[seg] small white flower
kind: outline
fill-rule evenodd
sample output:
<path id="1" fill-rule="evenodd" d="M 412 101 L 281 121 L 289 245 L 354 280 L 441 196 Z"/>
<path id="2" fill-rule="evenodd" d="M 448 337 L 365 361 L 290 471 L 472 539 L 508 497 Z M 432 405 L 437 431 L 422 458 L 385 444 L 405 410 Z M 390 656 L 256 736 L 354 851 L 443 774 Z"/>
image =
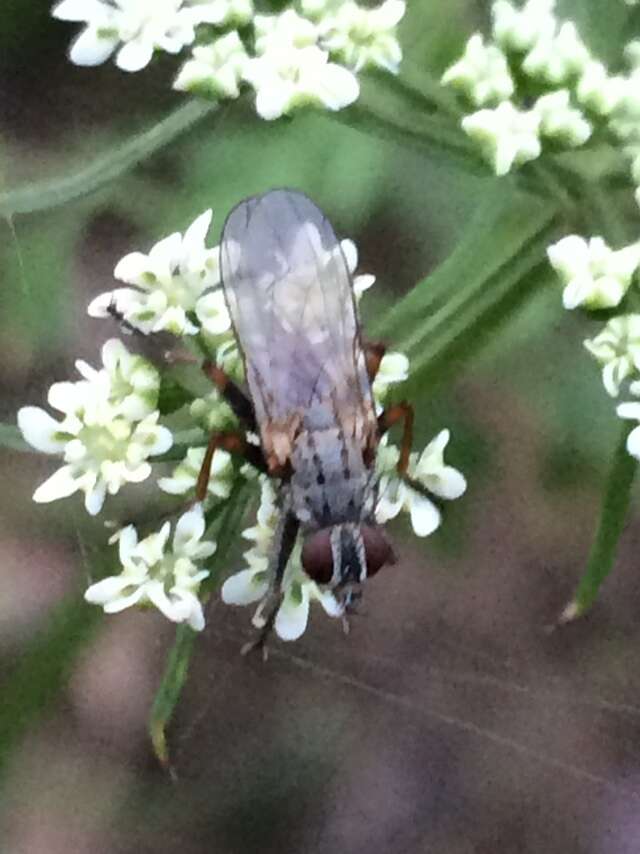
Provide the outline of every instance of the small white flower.
<path id="1" fill-rule="evenodd" d="M 570 310 L 580 306 L 592 309 L 610 308 L 619 304 L 629 287 L 633 276 L 640 263 L 640 244 L 633 244 L 617 251 L 610 249 L 601 237 L 594 237 L 587 241 L 577 235 L 570 235 L 549 247 L 547 251 L 550 262 L 565 285 L 563 296 L 564 307 Z"/>
<path id="2" fill-rule="evenodd" d="M 278 15 L 256 15 L 254 19 L 255 43 L 255 51 L 258 55 L 273 51 L 307 47 L 317 45 L 318 29 L 314 23 L 290 8 Z"/>
<path id="3" fill-rule="evenodd" d="M 582 145 L 590 138 L 592 131 L 592 127 L 580 110 L 570 106 L 570 92 L 566 89 L 561 89 L 538 98 L 533 108 L 540 116 L 540 131 L 541 135 L 555 139 L 569 147 L 577 147 Z"/>
<path id="4" fill-rule="evenodd" d="M 621 383 L 640 369 L 640 314 L 630 314 L 613 318 L 606 325 L 602 331 L 593 339 L 585 340 L 584 344 L 587 349 L 603 367 L 602 377 L 605 388 L 609 395 L 614 397 L 618 395 Z"/>
<path id="5" fill-rule="evenodd" d="M 321 588 L 307 576 L 301 568 L 298 549 L 296 549 L 290 560 L 284 575 L 282 586 L 283 595 L 274 622 L 274 630 L 282 640 L 291 641 L 298 639 L 305 631 L 308 622 L 310 603 L 317 601 L 331 618 L 342 616 L 343 608 L 331 591 Z M 265 620 L 263 612 L 269 589 L 267 568 L 268 560 L 256 560 L 255 552 L 245 554 L 249 563 L 257 564 L 232 575 L 223 584 L 221 592 L 222 599 L 226 604 L 243 606 L 256 602 L 260 602 L 253 619 L 254 626 L 261 628 L 265 625 Z"/>
<path id="6" fill-rule="evenodd" d="M 322 18 L 319 23 L 321 45 L 356 72 L 368 67 L 378 67 L 397 74 L 402 57 L 402 53 L 396 32 L 398 24 L 405 14 L 406 4 L 403 0 L 386 0 L 379 7 L 371 8 L 362 7 L 351 0 L 345 0 Z"/>
<path id="7" fill-rule="evenodd" d="M 515 89 L 506 58 L 500 49 L 492 45 L 485 46 L 482 35 L 478 33 L 472 36 L 467 43 L 464 54 L 461 59 L 446 71 L 442 78 L 443 85 L 451 85 L 465 93 L 477 107 L 503 101 L 510 98 Z"/>
<path id="8" fill-rule="evenodd" d="M 572 22 L 565 22 L 560 28 L 557 34 L 551 38 L 541 37 L 534 45 L 523 61 L 522 66 L 523 71 L 531 76 L 540 78 L 547 82 L 555 85 L 563 83 L 572 77 L 582 73 L 590 60 L 590 55 Z"/>
<path id="9" fill-rule="evenodd" d="M 614 132 L 622 139 L 639 141 L 640 137 L 640 68 L 636 68 L 628 77 L 624 78 L 621 85 L 622 95 L 617 104 L 615 112 L 611 120 L 610 125 Z"/>
<path id="10" fill-rule="evenodd" d="M 626 81 L 623 77 L 610 75 L 602 63 L 591 59 L 583 68 L 576 90 L 576 96 L 581 105 L 601 116 L 609 116 L 619 105 L 626 92 Z"/>
<path id="11" fill-rule="evenodd" d="M 201 602 L 198 597 L 199 585 L 209 574 L 208 570 L 199 569 L 198 564 L 213 554 L 216 548 L 215 542 L 202 539 L 205 529 L 205 522 L 201 507 L 197 505 L 180 517 L 176 524 L 171 549 L 167 548 L 171 526 L 167 521 L 160 530 L 139 541 L 135 527 L 130 525 L 118 532 L 110 542 L 118 541 L 120 562 L 124 570 L 119 575 L 111 576 L 91 585 L 84 595 L 88 602 L 102 606 L 105 613 L 115 613 L 136 604 L 150 604 L 155 606 L 169 619 L 178 623 L 187 622 L 195 630 L 202 630 L 205 625 Z"/>
<path id="12" fill-rule="evenodd" d="M 372 386 L 372 390 L 377 402 L 381 402 L 385 398 L 390 386 L 404 381 L 408 378 L 409 372 L 409 360 L 404 354 L 397 352 L 391 352 L 384 355 L 381 361 L 375 378 Z"/>
<path id="13" fill-rule="evenodd" d="M 380 525 L 395 517 L 403 510 L 410 513 L 412 526 L 417 536 L 428 536 L 439 527 L 441 520 L 440 511 L 428 497 L 419 492 L 397 476 L 395 469 L 399 456 L 399 450 L 393 446 L 383 445 L 379 449 L 377 468 L 381 472 L 378 503 L 376 509 L 376 518 Z M 458 470 L 444 463 L 444 450 L 450 438 L 449 430 L 442 430 L 431 442 L 419 456 L 416 452 L 411 455 L 408 471 L 408 477 L 423 486 L 432 494 L 446 500 L 452 500 L 461 496 L 466 490 L 466 480 Z"/>
<path id="14" fill-rule="evenodd" d="M 147 479 L 152 471 L 147 458 L 164 453 L 172 446 L 172 433 L 158 424 L 159 412 L 149 410 L 150 400 L 157 396 L 158 378 L 153 368 L 141 358 L 131 356 L 119 342 L 109 341 L 103 349 L 104 369 L 96 371 L 82 361 L 77 364 L 84 379 L 77 382 L 60 382 L 51 386 L 48 396 L 49 405 L 65 415 L 60 423 L 39 407 L 24 407 L 18 411 L 18 425 L 26 441 L 42 452 L 62 456 L 65 464 L 35 490 L 33 498 L 35 502 L 49 502 L 82 491 L 85 495 L 85 507 L 92 516 L 100 512 L 107 492 L 114 495 L 127 482 L 137 483 Z"/>
<path id="15" fill-rule="evenodd" d="M 617 414 L 620 418 L 640 421 L 640 402 L 633 401 L 621 404 L 617 407 Z M 627 439 L 627 450 L 630 455 L 639 460 L 640 460 L 640 424 L 631 431 Z"/>
<path id="16" fill-rule="evenodd" d="M 144 68 L 150 61 L 156 49 L 175 54 L 195 40 L 195 26 L 209 19 L 212 6 L 222 4 L 186 0 L 144 0 L 62 0 L 52 11 L 53 16 L 61 20 L 85 23 L 85 28 L 71 45 L 70 60 L 78 65 L 100 65 L 117 50 L 116 63 L 121 70 L 133 72 Z"/>
<path id="17" fill-rule="evenodd" d="M 276 119 L 300 106 L 309 105 L 321 105 L 333 111 L 339 110 L 354 102 L 359 97 L 359 84 L 354 74 L 346 68 L 328 61 L 328 54 L 316 46 L 294 47 L 275 45 L 261 55 L 248 61 L 245 71 L 245 78 L 256 90 L 256 110 L 261 117 L 267 120 Z"/>
<path id="18" fill-rule="evenodd" d="M 555 0 L 528 0 L 521 9 L 514 7 L 512 3 L 505 0 L 498 0 L 492 5 L 493 34 L 497 42 L 506 50 L 523 51 L 529 50 L 538 42 L 550 39 L 553 35 L 556 25 L 556 18 L 554 14 Z"/>
<path id="19" fill-rule="evenodd" d="M 201 426 L 206 433 L 221 432 L 238 428 L 238 421 L 228 404 L 215 388 L 206 397 L 194 399 L 189 406 L 189 414 L 192 420 Z"/>
<path id="20" fill-rule="evenodd" d="M 219 247 L 207 249 L 204 241 L 211 222 L 212 212 L 208 210 L 196 219 L 183 235 L 175 233 L 153 246 L 148 255 L 138 252 L 129 253 L 116 265 L 114 277 L 134 287 L 121 288 L 102 294 L 91 302 L 88 308 L 89 316 L 105 318 L 113 307 L 129 325 L 147 334 L 165 330 L 177 335 L 190 335 L 198 333 L 198 328 L 188 316 L 198 311 L 198 302 L 205 291 L 220 284 Z"/>
<path id="21" fill-rule="evenodd" d="M 160 384 L 160 375 L 152 364 L 139 355 L 130 353 L 119 339 L 111 339 L 104 344 L 101 352 L 103 364 L 102 370 L 96 370 L 82 360 L 76 361 L 76 368 L 83 378 L 94 385 L 96 389 L 101 386 L 106 400 L 113 406 L 115 410 L 131 420 L 140 420 L 154 411 L 157 407 Z"/>
<path id="22" fill-rule="evenodd" d="M 248 56 L 237 32 L 233 31 L 207 45 L 197 46 L 193 49 L 192 56 L 183 66 L 172 86 L 178 90 L 191 92 L 215 98 L 237 98 L 240 93 L 239 85 L 244 75 L 244 71 Z"/>
<path id="23" fill-rule="evenodd" d="M 634 39 L 626 45 L 624 52 L 625 58 L 630 66 L 634 70 L 640 67 L 640 39 Z"/>
<path id="24" fill-rule="evenodd" d="M 195 489 L 204 458 L 206 448 L 189 448 L 184 460 L 177 465 L 171 477 L 158 478 L 158 485 L 164 492 L 175 495 L 183 495 Z M 222 449 L 217 449 L 213 456 L 207 490 L 208 497 L 224 499 L 229 497 L 233 485 L 234 471 L 230 453 Z"/>
<path id="25" fill-rule="evenodd" d="M 213 336 L 223 335 L 231 329 L 231 321 L 222 288 L 207 293 L 198 299 L 195 309 L 197 317 L 203 331 Z"/>
<path id="26" fill-rule="evenodd" d="M 541 145 L 539 137 L 540 117 L 536 111 L 519 111 L 510 101 L 505 101 L 494 109 L 485 109 L 467 116 L 462 121 L 462 128 L 471 138 L 477 141 L 492 165 L 497 176 L 506 174 L 512 167 L 537 158 L 541 152 Z"/>
<path id="27" fill-rule="evenodd" d="M 363 293 L 371 287 L 375 282 L 375 276 L 368 274 L 364 274 L 354 275 L 358 265 L 358 253 L 355 243 L 349 239 L 343 239 L 340 244 L 341 250 L 347 264 L 348 269 L 353 278 L 353 289 L 357 300 L 359 300 Z"/>

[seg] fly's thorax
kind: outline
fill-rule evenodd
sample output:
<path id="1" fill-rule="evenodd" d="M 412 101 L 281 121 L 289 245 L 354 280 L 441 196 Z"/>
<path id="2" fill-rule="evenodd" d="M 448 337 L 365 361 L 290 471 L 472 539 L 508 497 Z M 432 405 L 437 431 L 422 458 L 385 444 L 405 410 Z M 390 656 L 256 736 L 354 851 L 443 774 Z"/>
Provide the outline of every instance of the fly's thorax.
<path id="1" fill-rule="evenodd" d="M 291 459 L 293 472 L 291 482 L 293 509 L 304 528 L 315 529 L 345 522 L 357 522 L 372 516 L 374 501 L 374 484 L 373 473 L 364 463 L 361 445 L 353 439 L 349 440 L 340 428 L 333 427 L 322 430 L 302 430 L 297 438 Z"/>

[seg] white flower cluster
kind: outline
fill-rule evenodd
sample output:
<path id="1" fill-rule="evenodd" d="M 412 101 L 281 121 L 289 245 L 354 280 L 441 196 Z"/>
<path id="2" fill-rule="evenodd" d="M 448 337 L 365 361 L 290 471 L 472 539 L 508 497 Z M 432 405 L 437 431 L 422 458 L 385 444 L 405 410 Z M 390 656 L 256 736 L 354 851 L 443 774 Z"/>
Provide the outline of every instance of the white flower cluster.
<path id="1" fill-rule="evenodd" d="M 596 337 L 584 342 L 586 348 L 602 366 L 603 383 L 610 396 L 617 397 L 624 382 L 628 393 L 636 400 L 619 404 L 615 410 L 620 418 L 634 420 L 639 423 L 629 434 L 627 441 L 627 450 L 635 459 L 640 459 L 640 314 L 624 314 L 611 319 Z"/>
<path id="2" fill-rule="evenodd" d="M 139 541 L 136 529 L 132 524 L 117 532 L 109 542 L 118 542 L 120 563 L 124 569 L 120 574 L 108 577 L 91 585 L 84 594 L 88 602 L 102 606 L 106 613 L 115 613 L 137 604 L 149 604 L 155 606 L 169 619 L 177 623 L 186 622 L 195 630 L 202 630 L 205 624 L 202 606 L 198 593 L 201 583 L 209 574 L 208 570 L 199 568 L 198 564 L 213 555 L 216 549 L 215 541 L 201 540 L 205 532 L 205 521 L 201 506 L 196 505 L 177 520 L 171 545 L 168 544 L 172 524 L 166 521 L 161 529 Z"/>
<path id="3" fill-rule="evenodd" d="M 151 461 L 168 451 L 174 443 L 185 449 L 173 472 L 157 479 L 159 489 L 184 503 L 193 497 L 211 431 L 240 429 L 236 417 L 216 389 L 197 397 L 201 374 L 186 383 L 175 406 L 164 404 L 165 376 L 144 358 L 132 354 L 115 338 L 104 345 L 100 370 L 78 360 L 79 381 L 54 383 L 49 392 L 48 403 L 64 417 L 58 421 L 39 407 L 22 407 L 17 416 L 24 438 L 40 451 L 62 457 L 63 465 L 33 494 L 36 501 L 52 501 L 82 490 L 87 511 L 95 515 L 102 509 L 107 493 L 114 494 L 126 483 L 138 483 L 151 476 Z M 169 331 L 198 355 L 206 352 L 229 375 L 241 383 L 244 371 L 221 288 L 218 246 L 206 247 L 211 210 L 198 217 L 183 235 L 177 233 L 160 241 L 147 253 L 131 252 L 116 265 L 114 275 L 126 285 L 94 298 L 87 310 L 92 317 L 117 316 L 126 330 L 149 334 Z M 171 523 L 141 539 L 134 525 L 127 525 L 111 539 L 118 542 L 121 571 L 90 586 L 85 598 L 112 613 L 137 604 L 152 604 L 170 619 L 200 629 L 204 624 L 199 588 L 208 571 L 202 564 L 216 550 L 214 541 L 205 540 L 205 514 L 227 501 L 238 478 L 259 480 L 250 464 L 238 465 L 227 451 L 218 448 L 214 454 L 205 500 L 179 518 L 170 544 Z M 377 462 L 381 494 L 376 516 L 380 522 L 393 518 L 404 509 L 410 513 L 415 532 L 424 537 L 438 527 L 441 513 L 419 488 L 445 500 L 460 496 L 466 487 L 462 475 L 444 464 L 443 453 L 450 434 L 445 430 L 420 454 L 411 455 L 409 474 L 416 489 L 399 480 L 395 473 L 400 451 L 384 439 Z M 260 626 L 268 587 L 267 568 L 278 514 L 272 482 L 260 475 L 262 497 L 256 526 L 243 533 L 253 544 L 245 556 L 247 568 L 229 578 L 223 588 L 223 600 L 237 604 L 262 601 L 253 622 Z M 275 631 L 284 639 L 295 639 L 305 630 L 311 601 L 318 601 L 330 616 L 340 616 L 342 607 L 332 593 L 311 581 L 302 570 L 298 543 L 285 574 L 283 599 L 275 621 Z M 410 364 L 401 352 L 384 355 L 372 390 L 379 410 L 390 387 L 407 379 Z M 354 242 L 344 239 L 340 244 L 358 299 L 376 281 L 372 275 L 356 275 L 358 256 Z M 247 431 L 247 442 L 256 443 L 259 439 Z"/>
<path id="4" fill-rule="evenodd" d="M 50 387 L 48 398 L 50 406 L 65 416 L 58 422 L 43 409 L 31 406 L 24 407 L 18 411 L 18 424 L 27 442 L 44 453 L 62 456 L 65 464 L 36 489 L 33 497 L 36 502 L 49 502 L 82 491 L 85 496 L 85 508 L 93 516 L 101 510 L 107 493 L 116 494 L 124 483 L 138 483 L 147 479 L 152 471 L 148 458 L 162 454 L 170 448 L 173 440 L 170 430 L 158 423 L 159 413 L 156 409 L 160 380 L 158 373 L 152 365 L 140 357 L 129 353 L 120 341 L 113 339 L 105 344 L 102 351 L 103 369 L 95 370 L 83 361 L 77 361 L 76 366 L 83 379 L 76 382 L 59 382 Z"/>
<path id="5" fill-rule="evenodd" d="M 617 308 L 626 295 L 640 266 L 640 242 L 613 251 L 600 236 L 587 241 L 577 235 L 569 235 L 547 249 L 549 259 L 564 285 L 563 300 L 565 308 L 606 309 Z M 609 320 L 599 334 L 583 343 L 602 368 L 602 378 L 605 389 L 611 397 L 617 397 L 623 384 L 627 385 L 628 391 L 633 397 L 640 398 L 640 314 L 621 313 Z M 618 405 L 617 413 L 620 417 L 640 420 L 640 401 Z M 628 440 L 628 452 L 640 460 L 640 426 L 630 433 Z"/>
<path id="6" fill-rule="evenodd" d="M 354 0 L 301 0 L 298 11 L 290 8 L 273 15 L 255 14 L 252 0 L 116 0 L 63 0 L 54 7 L 53 15 L 59 19 L 84 23 L 85 27 L 72 46 L 69 58 L 78 65 L 99 65 L 116 52 L 116 64 L 125 71 L 136 71 L 146 66 L 157 49 L 175 54 L 195 43 L 190 58 L 184 63 L 174 83 L 174 88 L 218 99 L 237 98 L 244 83 L 256 90 L 256 111 L 263 119 L 276 119 L 302 105 L 311 104 L 338 111 L 359 98 L 358 73 L 368 67 L 378 67 L 397 74 L 402 55 L 395 31 L 405 12 L 405 0 L 386 0 L 377 8 L 360 7 Z"/>
<path id="7" fill-rule="evenodd" d="M 508 0 L 496 0 L 492 7 L 492 41 L 486 45 L 480 33 L 472 36 L 461 59 L 445 72 L 441 82 L 459 89 L 477 110 L 462 119 L 463 130 L 479 144 L 497 175 L 504 175 L 514 167 L 539 157 L 545 145 L 570 148 L 581 146 L 591 137 L 595 118 L 602 113 L 601 108 L 609 85 L 607 81 L 598 81 L 594 73 L 595 63 L 572 22 L 560 22 L 555 15 L 555 0 L 527 0 L 520 9 Z M 531 104 L 531 91 L 539 94 Z"/>

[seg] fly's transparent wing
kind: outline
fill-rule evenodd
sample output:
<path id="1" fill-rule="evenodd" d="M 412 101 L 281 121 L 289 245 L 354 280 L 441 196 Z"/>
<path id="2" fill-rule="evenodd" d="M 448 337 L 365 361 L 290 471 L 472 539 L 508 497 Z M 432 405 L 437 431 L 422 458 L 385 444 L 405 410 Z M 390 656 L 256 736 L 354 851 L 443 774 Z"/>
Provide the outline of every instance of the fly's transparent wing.
<path id="1" fill-rule="evenodd" d="M 319 428 L 372 408 L 370 387 L 361 347 L 351 279 L 339 243 L 329 222 L 320 210 L 303 194 L 287 190 L 276 190 L 243 202 L 232 211 L 224 227 L 221 245 L 221 272 L 225 294 L 237 336 L 244 354 L 247 379 L 259 423 L 282 422 L 298 414 L 308 426 Z"/>

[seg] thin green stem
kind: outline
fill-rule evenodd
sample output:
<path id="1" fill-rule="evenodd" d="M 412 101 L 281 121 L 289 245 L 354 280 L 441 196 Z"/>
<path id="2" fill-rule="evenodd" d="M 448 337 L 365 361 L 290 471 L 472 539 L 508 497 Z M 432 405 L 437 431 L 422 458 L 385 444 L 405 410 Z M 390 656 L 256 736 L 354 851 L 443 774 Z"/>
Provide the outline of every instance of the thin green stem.
<path id="1" fill-rule="evenodd" d="M 166 145 L 217 109 L 218 104 L 194 99 L 183 105 L 148 130 L 139 134 L 96 158 L 92 162 L 69 175 L 49 181 L 30 183 L 26 186 L 0 193 L 0 214 L 8 219 L 15 215 L 50 209 L 88 195 L 124 173 Z"/>
<path id="2" fill-rule="evenodd" d="M 570 621 L 585 614 L 595 602 L 601 587 L 613 568 L 619 540 L 623 530 L 630 504 L 633 481 L 639 464 L 627 451 L 627 439 L 633 426 L 625 423 L 622 428 L 615 448 L 603 498 L 596 534 L 589 556 L 586 569 L 579 583 L 574 597 L 565 608 L 560 618 L 561 623 Z"/>

